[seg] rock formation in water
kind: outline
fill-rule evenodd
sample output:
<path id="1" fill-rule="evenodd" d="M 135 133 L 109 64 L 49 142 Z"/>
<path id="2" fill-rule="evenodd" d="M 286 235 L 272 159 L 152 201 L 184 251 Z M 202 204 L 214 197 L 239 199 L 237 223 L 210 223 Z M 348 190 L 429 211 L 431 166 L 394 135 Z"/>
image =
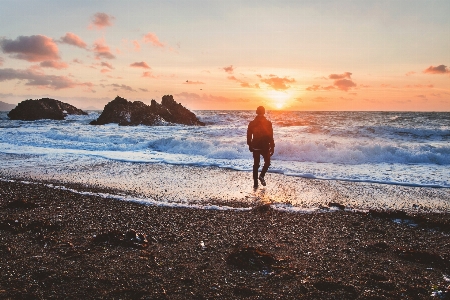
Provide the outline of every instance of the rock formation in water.
<path id="1" fill-rule="evenodd" d="M 198 120 L 195 114 L 175 101 L 172 95 L 163 96 L 161 104 L 158 103 L 154 100 L 151 101 L 151 105 L 147 105 L 140 101 L 132 102 L 118 96 L 106 105 L 102 113 L 97 120 L 92 121 L 90 125 L 102 125 L 110 123 L 117 123 L 124 126 L 146 125 L 150 126 L 157 125 L 163 125 L 168 123 L 190 125 L 204 125 L 204 123 Z"/>
<path id="2" fill-rule="evenodd" d="M 21 102 L 13 109 L 8 113 L 8 117 L 13 120 L 20 120 L 31 121 L 43 119 L 63 120 L 66 115 L 87 115 L 87 113 L 69 104 L 62 102 L 58 100 L 47 98 L 41 98 L 43 99 L 31 100 L 25 100 Z"/>

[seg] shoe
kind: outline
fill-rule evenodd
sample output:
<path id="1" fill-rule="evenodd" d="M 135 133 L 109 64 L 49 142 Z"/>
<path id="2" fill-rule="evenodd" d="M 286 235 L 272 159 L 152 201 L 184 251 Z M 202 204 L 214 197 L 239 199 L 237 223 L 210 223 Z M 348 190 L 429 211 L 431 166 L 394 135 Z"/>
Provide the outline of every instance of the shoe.
<path id="1" fill-rule="evenodd" d="M 266 186 L 266 183 L 264 177 L 259 176 L 259 180 L 263 186 Z"/>

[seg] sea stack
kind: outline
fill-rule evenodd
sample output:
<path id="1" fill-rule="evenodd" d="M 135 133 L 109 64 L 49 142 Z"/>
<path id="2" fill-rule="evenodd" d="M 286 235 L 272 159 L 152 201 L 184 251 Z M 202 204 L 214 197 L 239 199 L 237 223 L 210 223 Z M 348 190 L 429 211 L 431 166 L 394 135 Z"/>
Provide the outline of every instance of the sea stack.
<path id="1" fill-rule="evenodd" d="M 12 120 L 16 120 L 33 121 L 42 119 L 63 120 L 66 115 L 87 115 L 87 113 L 69 104 L 62 102 L 58 100 L 47 98 L 41 98 L 43 99 L 31 100 L 25 100 L 21 102 L 13 109 L 8 113 L 8 117 Z"/>
<path id="2" fill-rule="evenodd" d="M 132 102 L 118 96 L 106 105 L 102 113 L 97 120 L 92 121 L 90 125 L 102 125 L 110 123 L 116 123 L 122 126 L 128 126 L 145 125 L 150 126 L 170 124 L 177 124 L 201 126 L 205 125 L 203 122 L 199 121 L 195 114 L 174 100 L 172 95 L 165 95 L 162 99 L 161 105 L 154 100 L 151 101 L 151 105 L 147 105 L 140 101 L 136 101 Z"/>

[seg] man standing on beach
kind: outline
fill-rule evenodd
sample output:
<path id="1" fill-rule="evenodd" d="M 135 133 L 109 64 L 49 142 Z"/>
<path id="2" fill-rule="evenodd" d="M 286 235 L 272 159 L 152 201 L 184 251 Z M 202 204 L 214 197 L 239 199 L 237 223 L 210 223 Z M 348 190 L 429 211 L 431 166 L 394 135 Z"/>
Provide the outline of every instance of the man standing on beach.
<path id="1" fill-rule="evenodd" d="M 263 106 L 259 106 L 256 111 L 257 115 L 254 120 L 249 123 L 247 133 L 247 142 L 250 152 L 253 152 L 254 163 L 253 166 L 253 170 L 254 188 L 258 188 L 258 179 L 264 187 L 266 184 L 264 177 L 270 165 L 270 158 L 274 153 L 275 144 L 274 144 L 272 123 L 265 118 L 265 109 Z M 258 170 L 260 162 L 260 156 L 263 156 L 264 164 L 261 172 L 258 178 Z"/>

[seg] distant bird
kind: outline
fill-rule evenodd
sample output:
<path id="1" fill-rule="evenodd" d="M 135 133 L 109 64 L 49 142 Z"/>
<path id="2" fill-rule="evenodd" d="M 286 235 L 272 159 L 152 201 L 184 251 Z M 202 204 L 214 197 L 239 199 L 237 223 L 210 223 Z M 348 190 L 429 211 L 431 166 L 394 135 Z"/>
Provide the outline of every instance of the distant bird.
<path id="1" fill-rule="evenodd" d="M 188 80 L 185 81 L 188 82 Z"/>

